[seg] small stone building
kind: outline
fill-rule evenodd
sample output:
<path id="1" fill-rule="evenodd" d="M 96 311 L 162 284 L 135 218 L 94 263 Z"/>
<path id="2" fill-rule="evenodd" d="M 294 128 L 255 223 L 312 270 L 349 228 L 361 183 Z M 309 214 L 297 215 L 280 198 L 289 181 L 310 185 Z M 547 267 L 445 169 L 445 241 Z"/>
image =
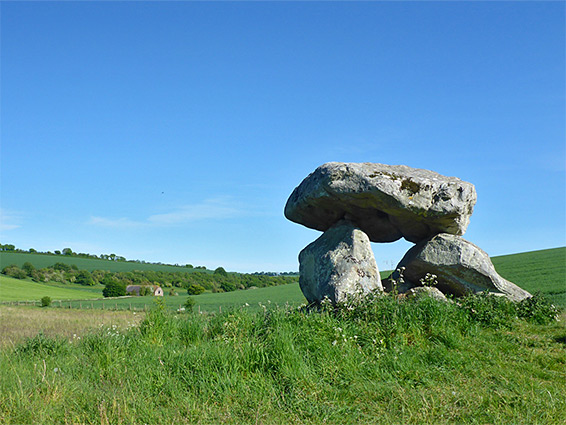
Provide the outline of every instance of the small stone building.
<path id="1" fill-rule="evenodd" d="M 126 287 L 126 293 L 130 295 L 139 296 L 140 296 L 140 292 L 142 292 L 142 288 L 149 288 L 150 292 L 153 296 L 162 296 L 164 295 L 163 290 L 162 288 L 158 286 L 146 285 L 130 285 Z"/>

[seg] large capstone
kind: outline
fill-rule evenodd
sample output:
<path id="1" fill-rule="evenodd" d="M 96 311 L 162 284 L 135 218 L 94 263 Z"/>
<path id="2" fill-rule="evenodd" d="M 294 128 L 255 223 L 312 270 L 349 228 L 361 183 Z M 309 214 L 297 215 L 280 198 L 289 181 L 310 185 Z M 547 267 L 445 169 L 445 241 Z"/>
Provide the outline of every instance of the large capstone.
<path id="1" fill-rule="evenodd" d="M 461 236 L 465 232 L 476 201 L 476 193 L 473 185 L 454 177 L 446 177 L 432 171 L 400 165 L 395 166 L 372 163 L 348 163 L 330 162 L 319 167 L 305 179 L 292 193 L 285 207 L 285 216 L 290 220 L 310 228 L 325 231 L 343 218 L 353 221 L 374 242 L 392 242 L 402 237 L 415 243 L 429 238 L 439 233 L 448 233 Z"/>
<path id="2" fill-rule="evenodd" d="M 316 240 L 301 251 L 299 255 L 300 269 L 300 286 L 302 291 L 309 303 L 319 303 L 327 297 L 333 304 L 346 301 L 349 297 L 356 297 L 365 295 L 372 291 L 383 291 L 377 266 L 368 236 L 352 223 L 346 220 L 341 220 L 326 231 Z"/>
<path id="3" fill-rule="evenodd" d="M 532 295 L 509 281 L 500 276 L 496 271 L 487 253 L 475 245 L 458 236 L 442 233 L 418 244 L 409 250 L 398 265 L 397 271 L 404 267 L 403 275 L 405 280 L 411 282 L 415 287 L 429 273 L 437 276 L 437 286 L 443 293 L 458 296 L 487 291 L 495 294 L 502 295 L 514 301 L 519 301 Z M 398 278 L 398 271 L 391 277 Z"/>

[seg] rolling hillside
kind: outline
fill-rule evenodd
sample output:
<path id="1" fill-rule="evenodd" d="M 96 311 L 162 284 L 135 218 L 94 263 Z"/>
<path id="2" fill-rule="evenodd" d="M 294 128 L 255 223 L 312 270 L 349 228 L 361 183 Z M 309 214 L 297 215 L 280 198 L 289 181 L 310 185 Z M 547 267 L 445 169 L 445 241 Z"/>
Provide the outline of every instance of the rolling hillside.
<path id="1" fill-rule="evenodd" d="M 0 301 L 27 301 L 38 300 L 45 296 L 49 296 L 53 299 L 62 300 L 94 299 L 102 297 L 102 287 L 97 288 L 96 292 L 82 286 L 73 284 L 64 286 L 60 285 L 53 285 L 33 282 L 28 280 L 22 280 L 0 275 Z"/>
<path id="2" fill-rule="evenodd" d="M 554 303 L 566 308 L 566 247 L 501 256 L 492 259 L 496 268 L 502 276 L 532 293 L 539 291 L 552 299 Z M 0 301 L 26 301 L 37 300 L 46 295 L 57 300 L 90 300 L 101 297 L 102 286 L 87 287 L 71 284 L 43 284 L 0 276 Z M 207 293 L 196 297 L 197 309 L 199 304 L 203 310 L 217 310 L 220 305 L 226 308 L 244 305 L 247 301 L 255 310 L 260 302 L 265 303 L 269 301 L 283 305 L 287 301 L 292 304 L 299 304 L 305 301 L 297 283 L 282 286 L 216 294 Z M 83 260 L 85 265 L 96 268 L 97 263 L 107 266 L 156 266 L 151 264 L 120 263 L 104 260 L 94 260 L 67 258 L 69 260 Z M 143 297 L 118 300 L 117 304 L 142 308 L 151 301 Z M 165 296 L 171 307 L 177 307 L 185 302 L 187 295 L 184 289 L 176 288 L 180 295 L 176 297 Z M 26 258 L 45 260 L 41 257 L 51 257 L 57 260 L 66 257 L 28 254 L 14 254 L 21 257 L 20 261 Z M 179 267 L 163 266 L 175 270 L 185 272 L 190 269 Z M 103 301 L 94 301 L 94 306 L 102 306 Z M 388 272 L 382 272 L 382 277 L 386 276 Z M 37 266 L 41 266 L 41 262 L 36 262 Z M 2 258 L 14 258 L 9 256 Z"/>
<path id="3" fill-rule="evenodd" d="M 553 300 L 556 304 L 566 308 L 566 247 L 556 248 L 502 256 L 497 256 L 492 258 L 493 264 L 501 276 L 523 288 L 531 293 L 539 291 Z"/>
<path id="4" fill-rule="evenodd" d="M 76 266 L 82 270 L 87 270 L 91 272 L 94 270 L 105 270 L 115 272 L 125 272 L 137 270 L 142 271 L 184 272 L 197 272 L 212 273 L 212 270 L 190 268 L 178 266 L 160 264 L 117 261 L 76 257 L 72 256 L 43 254 L 12 252 L 0 252 L 0 268 L 13 264 L 20 267 L 26 262 L 30 262 L 36 268 L 42 268 L 51 266 L 58 262 Z"/>

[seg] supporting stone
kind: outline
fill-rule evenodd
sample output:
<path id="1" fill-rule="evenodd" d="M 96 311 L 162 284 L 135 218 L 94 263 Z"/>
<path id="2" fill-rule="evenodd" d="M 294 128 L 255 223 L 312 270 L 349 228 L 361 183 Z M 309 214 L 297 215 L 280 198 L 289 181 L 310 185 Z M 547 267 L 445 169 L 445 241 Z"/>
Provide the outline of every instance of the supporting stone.
<path id="1" fill-rule="evenodd" d="M 442 233 L 416 245 L 408 251 L 396 268 L 405 267 L 404 278 L 414 286 L 419 286 L 420 281 L 428 273 L 436 274 L 438 282 L 437 286 L 443 293 L 458 296 L 486 291 L 504 296 L 513 301 L 519 301 L 532 295 L 509 281 L 500 276 L 495 269 L 487 253 L 475 245 L 458 236 Z M 396 272 L 391 278 L 396 279 Z"/>
<path id="2" fill-rule="evenodd" d="M 300 268 L 300 287 L 309 303 L 319 303 L 326 297 L 333 303 L 346 301 L 349 296 L 362 296 L 372 291 L 383 291 L 379 273 L 368 236 L 351 222 L 346 220 L 341 220 L 326 231 L 315 241 L 302 250 L 299 256 Z"/>

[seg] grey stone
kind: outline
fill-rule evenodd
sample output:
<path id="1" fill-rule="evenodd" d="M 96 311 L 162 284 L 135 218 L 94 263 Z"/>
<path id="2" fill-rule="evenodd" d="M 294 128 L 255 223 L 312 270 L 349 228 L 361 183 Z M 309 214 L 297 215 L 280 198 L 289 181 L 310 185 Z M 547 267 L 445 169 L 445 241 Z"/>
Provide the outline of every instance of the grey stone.
<path id="1" fill-rule="evenodd" d="M 448 302 L 448 300 L 444 294 L 436 287 L 431 287 L 426 286 L 422 287 L 416 287 L 411 289 L 406 292 L 406 298 L 420 298 L 426 296 L 433 298 L 439 301 L 443 301 Z"/>
<path id="2" fill-rule="evenodd" d="M 438 283 L 436 287 L 446 294 L 460 296 L 470 293 L 476 293 L 485 291 L 504 296 L 514 301 L 519 301 L 532 295 L 509 281 L 501 277 L 496 271 L 487 253 L 475 245 L 458 236 L 442 233 L 416 245 L 408 251 L 396 268 L 405 267 L 404 278 L 416 286 L 427 273 L 436 274 Z M 391 278 L 396 278 L 396 271 Z"/>
<path id="3" fill-rule="evenodd" d="M 300 269 L 300 286 L 303 293 L 309 303 L 320 303 L 326 296 L 333 304 L 346 301 L 349 296 L 363 296 L 372 291 L 383 291 L 380 276 L 368 236 L 352 223 L 346 220 L 341 220 L 325 232 L 316 240 L 301 251 L 299 255 Z"/>
<path id="4" fill-rule="evenodd" d="M 461 235 L 465 232 L 476 201 L 476 193 L 473 185 L 454 177 L 446 177 L 432 171 L 400 165 L 395 166 L 371 163 L 348 163 L 330 162 L 319 167 L 312 173 L 292 192 L 285 207 L 285 216 L 290 220 L 310 228 L 324 231 L 343 218 L 353 221 L 374 242 L 392 242 L 402 237 L 413 242 L 418 242 L 442 232 Z"/>

